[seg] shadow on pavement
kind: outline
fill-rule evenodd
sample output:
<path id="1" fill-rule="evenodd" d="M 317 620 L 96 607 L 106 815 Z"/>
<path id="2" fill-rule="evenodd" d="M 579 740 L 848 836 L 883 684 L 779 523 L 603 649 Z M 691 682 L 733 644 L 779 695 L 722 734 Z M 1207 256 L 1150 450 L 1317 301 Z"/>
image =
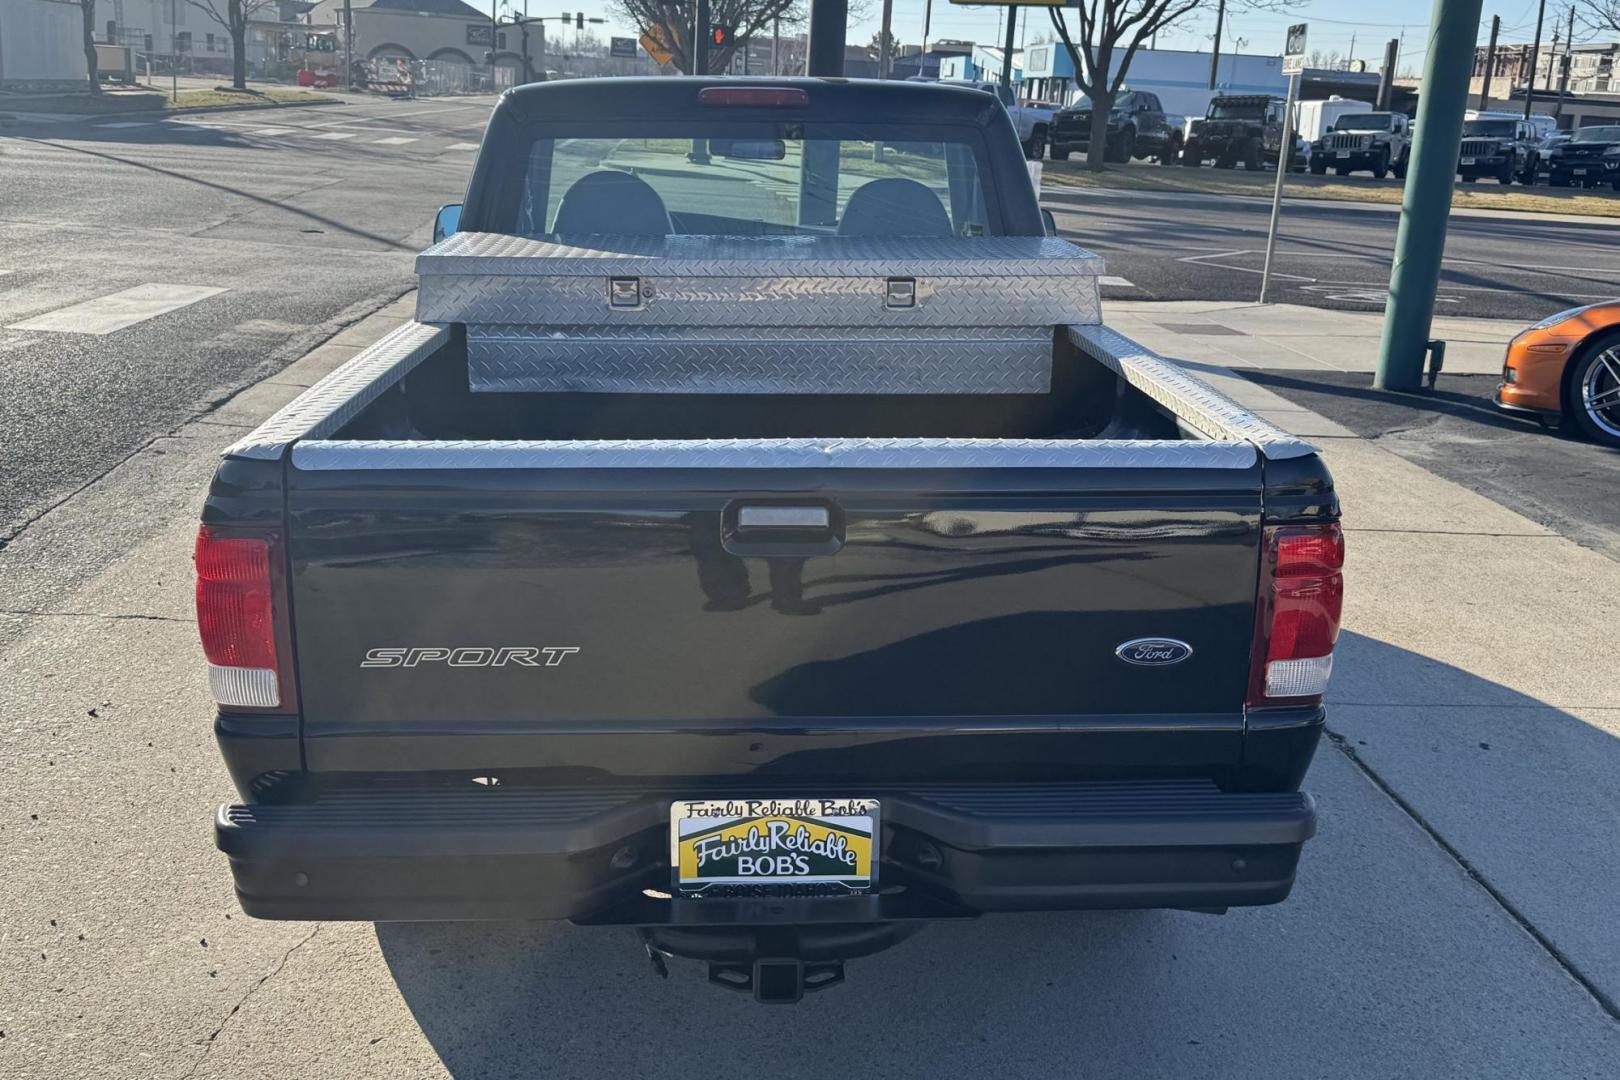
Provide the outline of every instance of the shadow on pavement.
<path id="1" fill-rule="evenodd" d="M 1498 381 L 1495 375 L 1441 375 L 1436 393 L 1395 393 L 1372 389 L 1370 373 L 1243 370 L 1239 374 L 1303 407 L 1335 421 L 1376 444 L 1605 555 L 1620 561 L 1620 453 L 1564 431 L 1546 429 L 1535 421 L 1505 414 L 1490 403 Z"/>
<path id="2" fill-rule="evenodd" d="M 273 208 L 324 226 L 333 232 L 367 240 L 390 249 L 415 252 L 420 248 L 384 236 L 349 226 L 330 217 L 299 207 L 288 201 L 255 194 L 241 188 L 204 179 L 184 172 L 121 156 L 59 141 L 36 139 L 31 141 L 60 150 L 76 153 L 126 166 L 241 198 L 268 208 Z"/>
<path id="3" fill-rule="evenodd" d="M 1004 915 L 936 925 L 888 952 L 849 964 L 848 981 L 785 1010 L 760 1006 L 744 995 L 706 985 L 701 964 L 676 960 L 667 981 L 656 977 L 631 930 L 553 924 L 377 924 L 376 940 L 404 1001 L 451 1076 L 464 1077 L 826 1076 L 852 1071 L 883 1077 L 1126 1076 L 1570 1076 L 1601 1073 L 1604 1055 L 1620 1051 L 1620 1029 L 1512 918 L 1338 750 L 1324 743 L 1308 782 L 1322 813 L 1319 837 L 1307 846 L 1294 896 L 1281 905 L 1214 916 L 1164 911 Z M 1385 643 L 1346 634 L 1344 693 L 1358 701 L 1382 702 L 1411 684 L 1457 701 L 1541 707 L 1509 689 Z M 1468 811 L 1483 822 L 1557 814 L 1546 790 L 1520 785 L 1477 797 Z M 1564 712 L 1542 712 L 1539 728 L 1557 727 L 1591 761 L 1620 772 L 1620 743 Z M 1609 879 L 1580 913 L 1601 923 L 1602 898 L 1614 894 L 1613 845 L 1595 835 L 1578 839 L 1600 850 L 1579 883 L 1546 874 L 1559 890 Z M 1548 868 L 1562 863 L 1547 845 L 1528 854 Z"/>

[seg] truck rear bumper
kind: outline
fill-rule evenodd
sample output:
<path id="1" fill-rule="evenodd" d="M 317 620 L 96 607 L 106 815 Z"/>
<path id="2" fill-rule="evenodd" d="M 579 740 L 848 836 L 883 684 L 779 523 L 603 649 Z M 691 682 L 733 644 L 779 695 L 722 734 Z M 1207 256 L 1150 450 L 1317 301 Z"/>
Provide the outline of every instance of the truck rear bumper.
<path id="1" fill-rule="evenodd" d="M 789 901 L 668 898 L 668 815 L 671 798 L 713 794 L 612 786 L 529 788 L 508 787 L 366 788 L 332 791 L 301 803 L 222 806 L 216 818 L 216 844 L 229 856 L 240 901 L 247 914 L 268 919 L 393 921 L 398 920 L 557 919 L 603 924 L 691 926 L 872 922 L 976 915 L 992 911 L 1151 907 L 1218 908 L 1279 902 L 1289 893 L 1301 847 L 1315 832 L 1315 806 L 1305 793 L 1225 793 L 1207 781 L 932 784 L 903 791 L 863 790 L 882 800 L 883 831 L 878 895 Z"/>

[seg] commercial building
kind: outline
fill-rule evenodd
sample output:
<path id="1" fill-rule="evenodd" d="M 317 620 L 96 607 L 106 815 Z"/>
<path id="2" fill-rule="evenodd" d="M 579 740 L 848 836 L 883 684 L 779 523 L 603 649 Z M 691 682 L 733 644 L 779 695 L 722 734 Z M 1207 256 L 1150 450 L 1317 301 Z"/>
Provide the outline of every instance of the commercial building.
<path id="1" fill-rule="evenodd" d="M 1202 116 L 1209 100 L 1218 94 L 1268 93 L 1282 96 L 1286 90 L 1286 79 L 1281 72 L 1280 55 L 1223 54 L 1217 66 L 1215 91 L 1209 90 L 1211 54 L 1181 50 L 1140 49 L 1134 55 L 1127 70 L 1126 83 L 1133 90 L 1155 92 L 1168 112 Z M 1068 49 L 1060 43 L 1047 43 L 1026 48 L 1024 97 L 1066 104 L 1079 94 L 1074 82 L 1075 72 Z"/>
<path id="2" fill-rule="evenodd" d="M 496 88 L 524 81 L 521 35 L 515 29 L 505 28 L 493 36 L 488 10 L 480 11 L 459 0 L 348 0 L 353 22 L 352 54 L 357 61 L 405 60 L 430 62 L 470 76 L 490 71 L 489 53 L 493 52 Z M 341 27 L 346 0 L 318 0 L 307 17 L 312 27 Z M 538 31 L 534 31 L 531 49 L 538 48 Z M 539 68 L 539 57 L 531 55 L 531 64 Z"/>
<path id="3" fill-rule="evenodd" d="M 947 80 L 997 80 L 1001 79 L 1004 63 L 1004 51 L 1001 47 L 973 45 L 968 52 L 943 57 L 939 64 L 939 78 Z M 1021 82 L 1024 77 L 1022 50 L 1015 49 L 1012 53 L 1012 67 L 1011 80 L 1015 83 Z"/>
<path id="4" fill-rule="evenodd" d="M 87 84 L 87 65 L 82 43 L 82 16 L 80 6 L 72 0 L 5 0 L 5 15 L 0 20 L 0 88 L 41 92 L 84 88 Z"/>
<path id="5" fill-rule="evenodd" d="M 95 0 L 96 40 L 107 43 L 130 46 L 140 58 L 139 67 L 168 71 L 172 56 L 183 73 L 226 75 L 231 70 L 232 42 L 226 27 L 202 9 L 182 0 Z M 223 1 L 218 6 L 222 12 L 227 8 Z"/>

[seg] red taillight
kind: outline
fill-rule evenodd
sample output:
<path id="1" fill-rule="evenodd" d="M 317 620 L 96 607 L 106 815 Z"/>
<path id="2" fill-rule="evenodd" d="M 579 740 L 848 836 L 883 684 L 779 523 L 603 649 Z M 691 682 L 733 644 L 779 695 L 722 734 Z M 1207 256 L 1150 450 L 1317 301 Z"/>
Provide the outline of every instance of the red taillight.
<path id="1" fill-rule="evenodd" d="M 787 87 L 710 87 L 700 90 L 698 100 L 701 106 L 716 107 L 801 108 L 808 106 L 808 95 L 804 89 Z"/>
<path id="2" fill-rule="evenodd" d="M 279 580 L 275 561 L 279 551 L 279 536 L 268 532 L 241 534 L 223 533 L 205 525 L 200 528 L 195 548 L 196 606 L 199 633 L 210 670 L 210 683 L 217 701 L 224 706 L 270 709 L 284 704 L 278 649 L 282 636 L 275 612 Z"/>
<path id="3" fill-rule="evenodd" d="M 1265 531 L 1249 705 L 1298 704 L 1320 699 L 1332 670 L 1332 652 L 1338 635 L 1343 597 L 1344 538 L 1339 524 L 1316 526 L 1269 527 Z"/>

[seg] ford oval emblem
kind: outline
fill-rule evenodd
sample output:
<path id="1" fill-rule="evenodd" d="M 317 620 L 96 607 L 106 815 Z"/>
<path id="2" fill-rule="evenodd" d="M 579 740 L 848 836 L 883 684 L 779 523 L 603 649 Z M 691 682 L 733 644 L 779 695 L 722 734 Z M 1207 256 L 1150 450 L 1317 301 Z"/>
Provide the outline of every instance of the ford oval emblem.
<path id="1" fill-rule="evenodd" d="M 1120 644 L 1115 651 L 1117 656 L 1126 663 L 1141 666 L 1166 666 L 1181 662 L 1193 655 L 1193 648 L 1185 642 L 1176 639 L 1150 637 L 1134 639 Z"/>

